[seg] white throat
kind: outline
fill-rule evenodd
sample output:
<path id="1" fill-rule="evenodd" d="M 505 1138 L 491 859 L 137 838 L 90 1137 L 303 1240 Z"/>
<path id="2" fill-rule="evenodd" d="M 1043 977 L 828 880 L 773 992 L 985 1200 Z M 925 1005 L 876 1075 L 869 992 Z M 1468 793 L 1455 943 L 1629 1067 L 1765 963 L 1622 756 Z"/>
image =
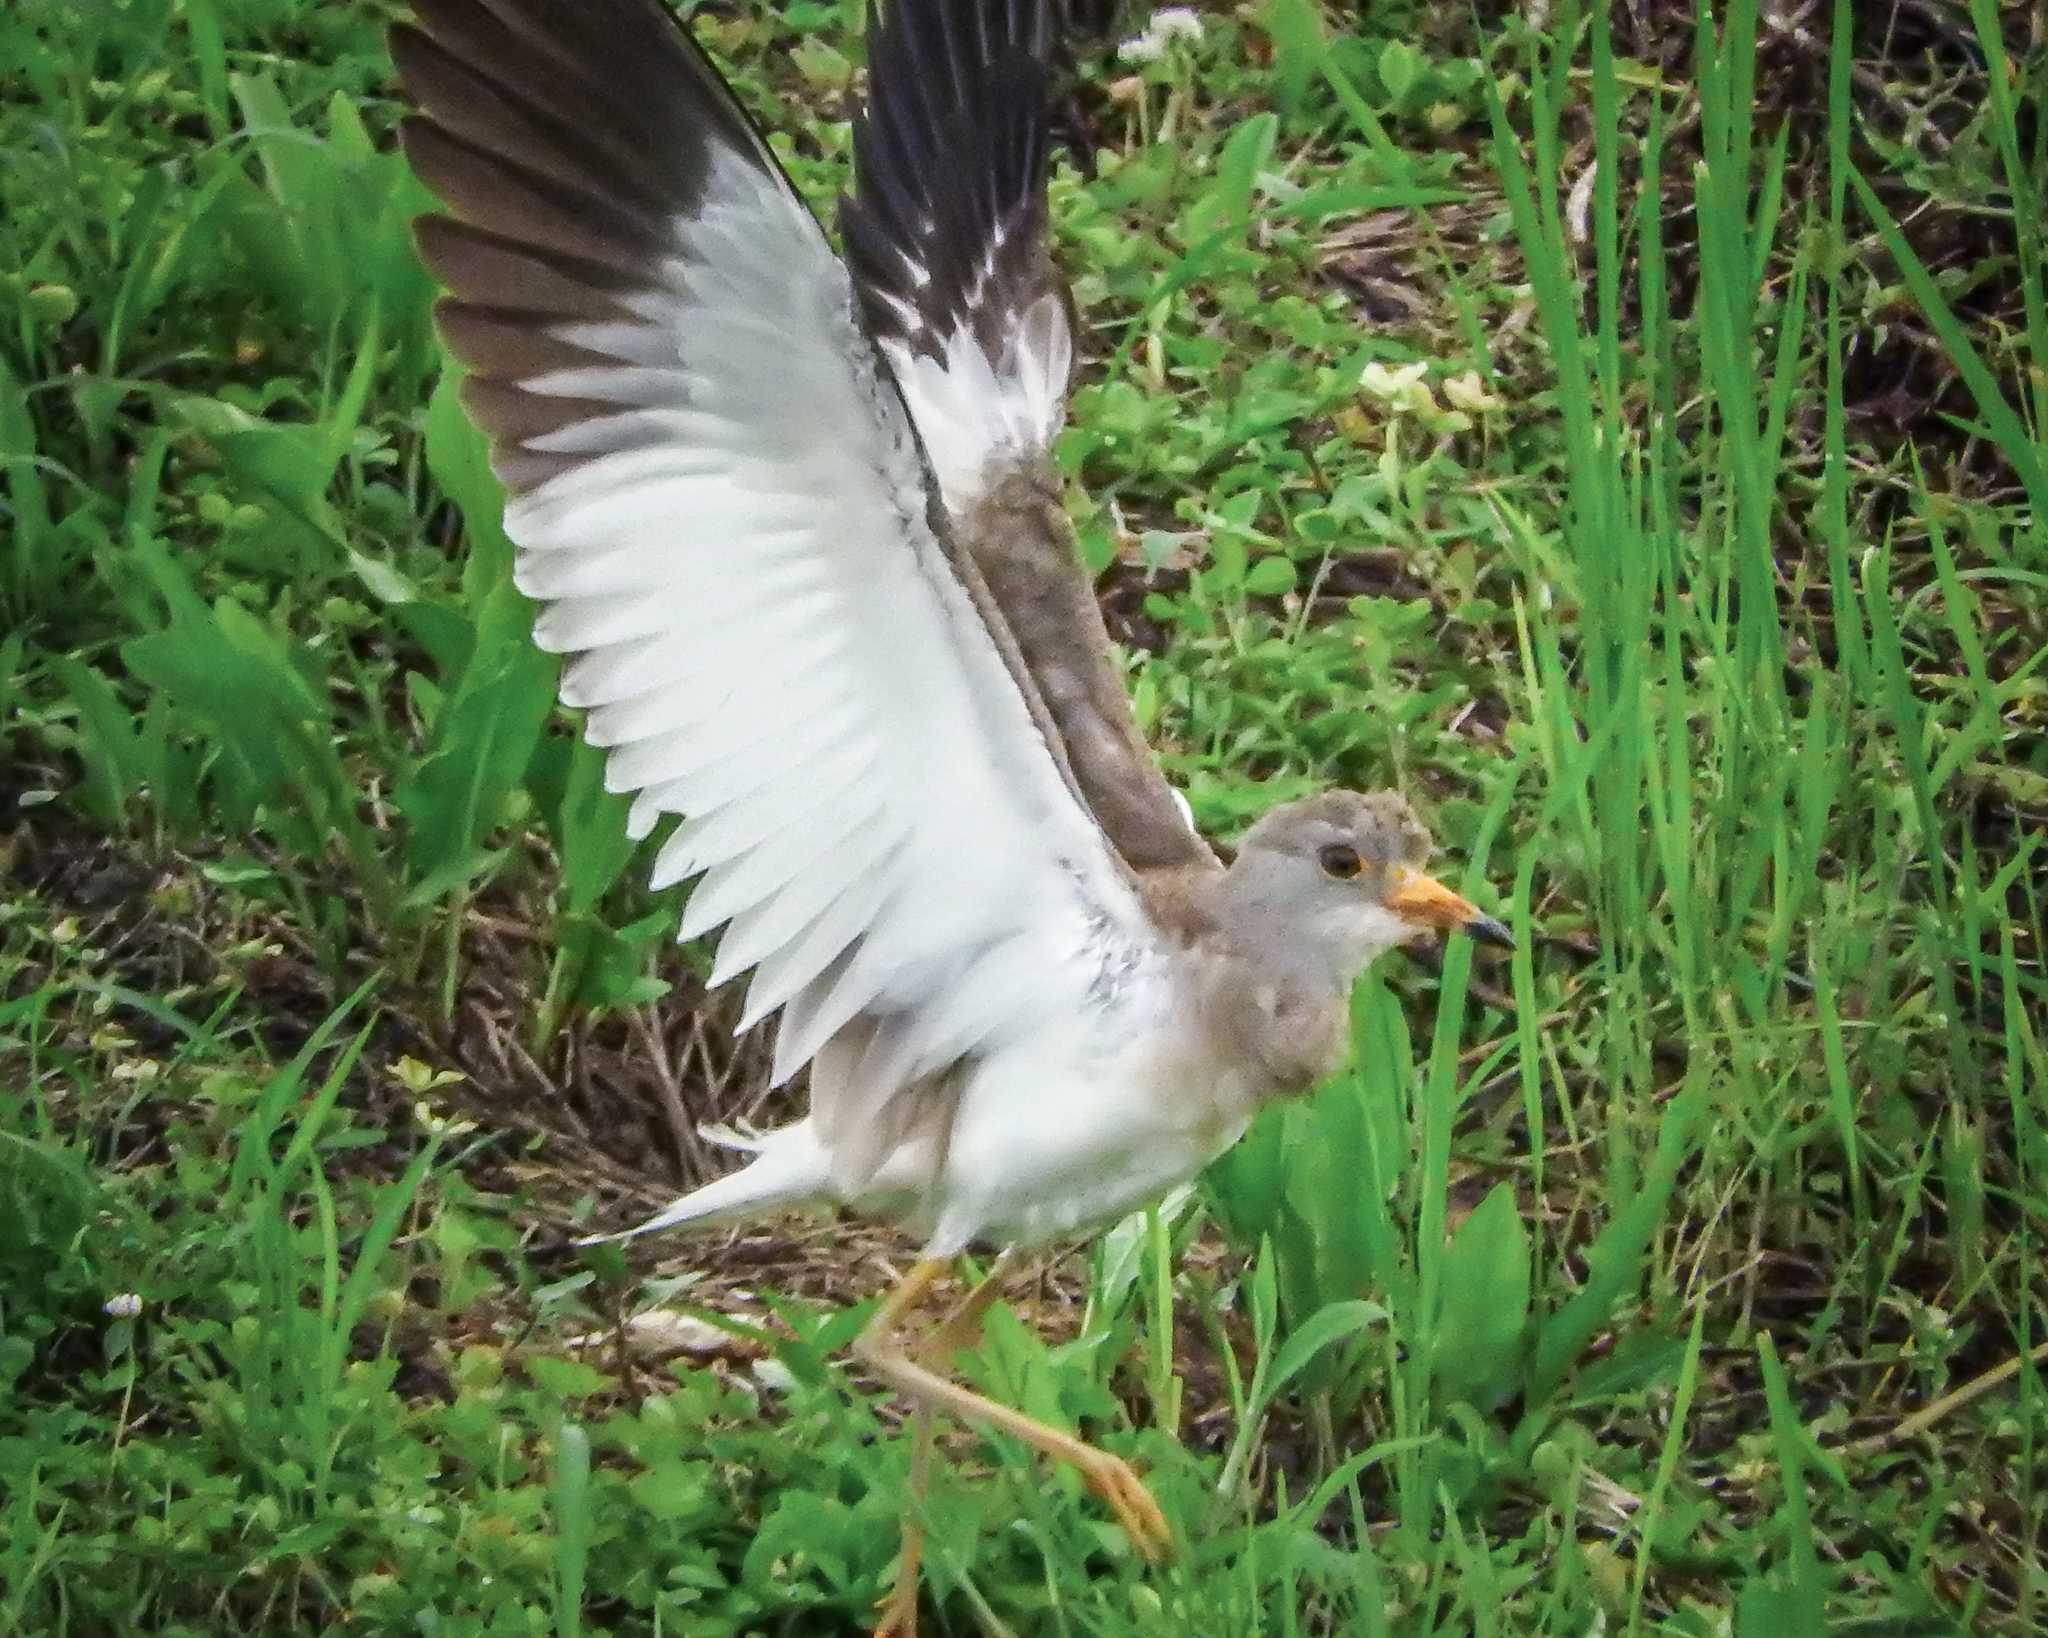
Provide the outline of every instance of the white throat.
<path id="1" fill-rule="evenodd" d="M 1379 903 L 1369 902 L 1362 907 L 1346 907 L 1345 913 L 1332 917 L 1325 947 L 1332 957 L 1333 973 L 1346 989 L 1380 956 L 1415 937 L 1415 928 Z"/>

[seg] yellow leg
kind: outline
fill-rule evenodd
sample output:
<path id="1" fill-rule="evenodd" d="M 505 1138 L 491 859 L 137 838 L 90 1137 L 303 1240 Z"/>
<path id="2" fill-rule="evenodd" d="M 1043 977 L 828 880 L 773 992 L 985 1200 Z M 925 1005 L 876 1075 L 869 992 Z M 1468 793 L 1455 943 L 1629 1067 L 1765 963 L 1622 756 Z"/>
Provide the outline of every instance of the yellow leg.
<path id="1" fill-rule="evenodd" d="M 912 1358 L 896 1335 L 898 1321 L 917 1306 L 944 1269 L 936 1259 L 915 1264 L 854 1341 L 853 1354 L 921 1411 L 943 1409 L 972 1422 L 1005 1432 L 1053 1459 L 1074 1467 L 1091 1489 L 1107 1504 L 1138 1551 L 1149 1560 L 1163 1559 L 1172 1546 L 1171 1533 L 1157 1505 L 1133 1469 L 1123 1460 L 951 1381 Z M 980 1295 L 993 1281 L 986 1281 L 953 1318 L 977 1321 L 995 1294 Z M 892 1591 L 891 1605 L 900 1601 Z"/>
<path id="2" fill-rule="evenodd" d="M 974 1347 L 979 1339 L 985 1312 L 1001 1294 L 1005 1280 L 1015 1264 L 1015 1251 L 1006 1249 L 999 1253 L 983 1280 L 964 1297 L 920 1346 L 917 1351 L 927 1362 L 942 1368 L 949 1368 L 953 1358 L 960 1350 Z"/>
<path id="3" fill-rule="evenodd" d="M 916 1638 L 919 1584 L 923 1541 L 923 1511 L 929 1476 L 933 1435 L 932 1418 L 926 1407 L 914 1403 L 912 1416 L 913 1452 L 897 1567 L 890 1591 L 878 1604 L 878 1619 L 872 1638 Z M 914 1265 L 891 1291 L 863 1329 L 862 1340 L 874 1333 L 892 1334 L 899 1322 L 921 1304 L 945 1269 L 944 1261 L 929 1258 Z"/>
<path id="4" fill-rule="evenodd" d="M 921 1404 L 913 1409 L 911 1421 L 913 1442 L 908 1499 L 904 1510 L 899 1555 L 891 1590 L 877 1605 L 879 1616 L 872 1638 L 916 1638 L 919 1584 L 924 1533 L 923 1518 L 934 1444 L 933 1415 Z"/>
<path id="5" fill-rule="evenodd" d="M 924 1533 L 924 1514 L 935 1441 L 935 1419 L 929 1408 L 918 1402 L 911 1413 L 913 1445 L 907 1505 L 904 1512 L 900 1553 L 891 1589 L 878 1606 L 880 1614 L 873 1638 L 916 1638 L 919 1581 Z M 982 1282 L 966 1295 L 919 1345 L 919 1352 L 940 1366 L 949 1366 L 954 1354 L 978 1340 L 985 1311 L 1001 1293 L 1004 1276 L 1013 1264 L 1013 1253 L 1002 1251 Z M 902 1319 L 929 1289 L 930 1280 L 923 1280 L 913 1289 L 908 1300 L 889 1310 L 893 1318 Z"/>

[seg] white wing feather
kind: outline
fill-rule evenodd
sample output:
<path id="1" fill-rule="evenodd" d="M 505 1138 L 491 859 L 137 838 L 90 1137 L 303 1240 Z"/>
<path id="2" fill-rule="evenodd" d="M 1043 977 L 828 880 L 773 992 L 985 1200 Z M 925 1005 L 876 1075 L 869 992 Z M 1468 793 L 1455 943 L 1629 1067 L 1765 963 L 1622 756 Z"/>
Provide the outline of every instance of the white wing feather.
<path id="1" fill-rule="evenodd" d="M 638 323 L 562 326 L 559 338 L 614 362 L 524 378 L 525 392 L 620 406 L 527 442 L 527 449 L 589 458 L 507 505 L 520 587 L 545 605 L 534 630 L 542 646 L 579 654 L 563 675 L 563 699 L 587 708 L 586 736 L 608 750 L 608 784 L 637 794 L 636 829 L 667 813 L 688 816 L 659 854 L 657 883 L 700 872 L 681 930 L 686 937 L 724 927 L 716 978 L 753 968 L 746 1021 L 784 1011 L 774 1073 L 788 1078 L 855 1017 L 898 1019 L 882 1069 L 897 1086 L 917 1081 L 1040 1020 L 1082 1008 L 1118 950 L 1147 938 L 1140 906 L 1104 838 L 1072 794 L 928 522 L 927 478 L 902 407 L 854 322 L 850 284 L 810 219 L 775 178 L 720 150 L 701 216 L 674 222 L 675 248 L 656 285 L 629 300 Z"/>
<path id="2" fill-rule="evenodd" d="M 412 165 L 455 214 L 421 225 L 426 263 L 452 294 L 436 311 L 449 346 L 472 368 L 464 403 L 493 438 L 520 587 L 539 602 L 535 640 L 571 658 L 560 681 L 642 836 L 667 815 L 683 816 L 654 865 L 657 885 L 697 877 L 680 930 L 687 937 L 722 929 L 716 978 L 752 971 L 745 1022 L 778 1014 L 777 1079 L 813 1062 L 813 1122 L 840 1181 L 858 1183 L 905 1112 L 892 1098 L 1051 1020 L 1081 1019 L 1153 943 L 1129 870 L 1084 804 L 954 566 L 959 544 L 933 533 L 964 472 L 1010 444 L 1044 447 L 1057 424 L 1070 347 L 1062 313 L 1018 293 L 1051 291 L 1039 261 L 1005 258 L 996 291 L 964 261 L 948 275 L 961 298 L 937 334 L 985 307 L 1005 320 L 993 351 L 947 340 L 953 366 L 927 380 L 929 357 L 881 337 L 915 382 L 918 421 L 943 472 L 936 490 L 901 394 L 856 317 L 854 285 L 725 85 L 659 0 L 580 0 L 573 19 L 556 0 L 414 0 L 420 26 L 394 29 L 392 54 L 423 112 L 403 129 Z M 973 255 L 1041 217 L 1043 8 L 1030 4 L 994 34 L 943 0 L 893 37 L 940 42 L 973 82 L 1009 85 L 982 139 L 1000 222 L 917 247 Z M 907 105 L 928 56 L 880 43 Z M 870 214 L 866 245 L 896 266 L 895 219 Z M 905 160 L 931 145 L 914 131 L 887 151 Z M 1000 50 L 967 54 L 969 35 Z"/>

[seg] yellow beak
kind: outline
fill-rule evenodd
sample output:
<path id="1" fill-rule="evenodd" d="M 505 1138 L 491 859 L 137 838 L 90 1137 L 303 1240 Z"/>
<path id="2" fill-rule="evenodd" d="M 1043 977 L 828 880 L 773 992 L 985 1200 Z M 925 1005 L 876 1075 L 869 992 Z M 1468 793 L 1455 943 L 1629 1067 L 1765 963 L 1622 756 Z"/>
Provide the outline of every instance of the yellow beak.
<path id="1" fill-rule="evenodd" d="M 1486 915 L 1465 898 L 1427 875 L 1411 871 L 1396 871 L 1393 886 L 1384 901 L 1387 908 L 1418 927 L 1463 932 L 1481 942 L 1512 949 L 1514 938 L 1503 923 Z"/>

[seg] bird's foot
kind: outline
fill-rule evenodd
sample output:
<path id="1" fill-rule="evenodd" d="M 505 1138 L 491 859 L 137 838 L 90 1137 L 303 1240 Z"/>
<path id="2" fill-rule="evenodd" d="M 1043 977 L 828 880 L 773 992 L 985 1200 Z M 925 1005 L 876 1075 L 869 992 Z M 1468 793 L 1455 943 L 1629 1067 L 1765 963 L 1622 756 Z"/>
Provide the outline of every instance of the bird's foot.
<path id="1" fill-rule="evenodd" d="M 871 1638 L 917 1638 L 919 1593 L 923 1538 L 922 1525 L 913 1520 L 906 1520 L 904 1537 L 890 1591 L 876 1602 L 877 1620 Z"/>
<path id="2" fill-rule="evenodd" d="M 878 1619 L 872 1630 L 872 1638 L 917 1638 L 918 1622 L 918 1602 L 916 1577 L 900 1579 L 887 1595 L 877 1602 Z"/>
<path id="3" fill-rule="evenodd" d="M 1137 1551 L 1149 1562 L 1158 1563 L 1170 1555 L 1174 1546 L 1171 1531 L 1159 1506 L 1134 1469 L 1127 1462 L 1111 1454 L 1090 1448 L 1085 1458 L 1075 1463 L 1085 1483 L 1108 1506 Z"/>

